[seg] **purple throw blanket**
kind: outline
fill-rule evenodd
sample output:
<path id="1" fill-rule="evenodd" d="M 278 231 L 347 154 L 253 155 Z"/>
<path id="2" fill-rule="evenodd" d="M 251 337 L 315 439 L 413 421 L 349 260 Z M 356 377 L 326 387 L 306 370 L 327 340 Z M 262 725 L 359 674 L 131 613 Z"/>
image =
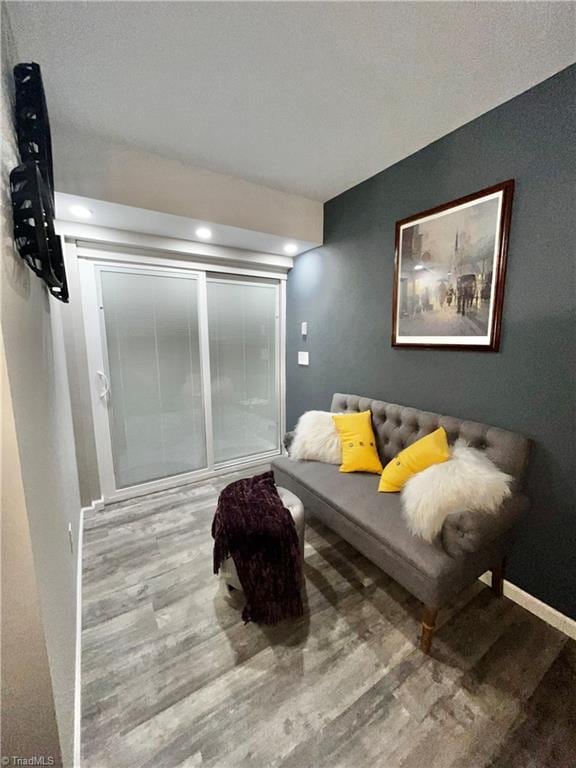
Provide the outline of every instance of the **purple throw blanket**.
<path id="1" fill-rule="evenodd" d="M 269 471 L 263 474 L 231 483 L 220 494 L 212 526 L 212 535 L 214 539 L 214 573 L 218 573 L 220 566 L 229 555 L 233 558 L 246 601 L 242 616 L 245 622 L 252 621 L 259 624 L 274 624 L 284 619 L 296 618 L 304 614 L 300 590 L 301 564 L 297 531 L 291 515 L 284 507 L 276 489 L 273 472 Z"/>

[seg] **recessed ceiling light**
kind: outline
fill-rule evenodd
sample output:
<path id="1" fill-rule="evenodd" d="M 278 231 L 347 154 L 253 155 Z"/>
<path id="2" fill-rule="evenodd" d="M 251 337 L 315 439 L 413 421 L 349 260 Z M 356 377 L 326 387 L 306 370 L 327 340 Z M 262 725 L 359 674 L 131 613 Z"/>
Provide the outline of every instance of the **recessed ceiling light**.
<path id="1" fill-rule="evenodd" d="M 297 244 L 293 243 L 286 243 L 283 249 L 286 254 L 291 255 L 295 254 L 298 250 L 298 248 Z"/>
<path id="2" fill-rule="evenodd" d="M 417 264 L 414 266 L 414 270 L 420 270 L 424 269 L 423 265 L 421 264 Z"/>
<path id="3" fill-rule="evenodd" d="M 200 227 L 196 229 L 195 233 L 197 237 L 201 239 L 206 240 L 210 239 L 212 236 L 212 230 L 207 227 Z"/>
<path id="4" fill-rule="evenodd" d="M 74 216 L 78 218 L 85 219 L 89 219 L 92 215 L 92 211 L 86 207 L 81 205 L 73 205 L 69 207 L 69 212 Z"/>

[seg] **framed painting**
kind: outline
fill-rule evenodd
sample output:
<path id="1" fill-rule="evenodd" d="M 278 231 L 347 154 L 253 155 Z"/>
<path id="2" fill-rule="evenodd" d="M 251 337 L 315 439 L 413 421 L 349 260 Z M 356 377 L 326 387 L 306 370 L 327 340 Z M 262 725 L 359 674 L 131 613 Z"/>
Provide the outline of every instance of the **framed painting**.
<path id="1" fill-rule="evenodd" d="M 392 346 L 413 348 L 424 347 L 499 351 L 506 264 L 514 184 L 513 179 L 396 222 Z"/>

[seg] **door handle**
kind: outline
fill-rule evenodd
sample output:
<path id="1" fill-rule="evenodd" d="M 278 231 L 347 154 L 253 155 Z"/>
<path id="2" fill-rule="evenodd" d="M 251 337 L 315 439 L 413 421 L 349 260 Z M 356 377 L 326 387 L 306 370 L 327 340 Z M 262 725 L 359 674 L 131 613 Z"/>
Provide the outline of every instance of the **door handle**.
<path id="1" fill-rule="evenodd" d="M 107 375 L 102 371 L 98 370 L 97 375 L 100 379 L 104 387 L 102 391 L 99 394 L 99 396 L 102 400 L 107 401 L 110 393 L 110 389 L 109 382 Z"/>

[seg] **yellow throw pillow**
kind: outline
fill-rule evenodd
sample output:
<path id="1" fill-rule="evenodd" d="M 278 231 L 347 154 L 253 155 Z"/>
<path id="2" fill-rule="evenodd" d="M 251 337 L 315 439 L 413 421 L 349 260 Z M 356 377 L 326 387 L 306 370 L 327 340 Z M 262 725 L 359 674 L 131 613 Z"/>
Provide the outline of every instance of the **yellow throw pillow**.
<path id="1" fill-rule="evenodd" d="M 450 458 L 450 451 L 445 430 L 441 427 L 430 434 L 422 438 L 403 450 L 387 464 L 383 471 L 378 488 L 379 492 L 399 492 L 410 477 L 434 464 L 442 463 Z"/>
<path id="2" fill-rule="evenodd" d="M 346 414 L 336 414 L 332 417 L 341 441 L 342 451 L 342 464 L 340 468 L 340 472 L 366 472 L 378 474 L 382 472 L 382 465 L 377 450 L 371 420 L 371 411 L 365 411 L 360 413 Z"/>

